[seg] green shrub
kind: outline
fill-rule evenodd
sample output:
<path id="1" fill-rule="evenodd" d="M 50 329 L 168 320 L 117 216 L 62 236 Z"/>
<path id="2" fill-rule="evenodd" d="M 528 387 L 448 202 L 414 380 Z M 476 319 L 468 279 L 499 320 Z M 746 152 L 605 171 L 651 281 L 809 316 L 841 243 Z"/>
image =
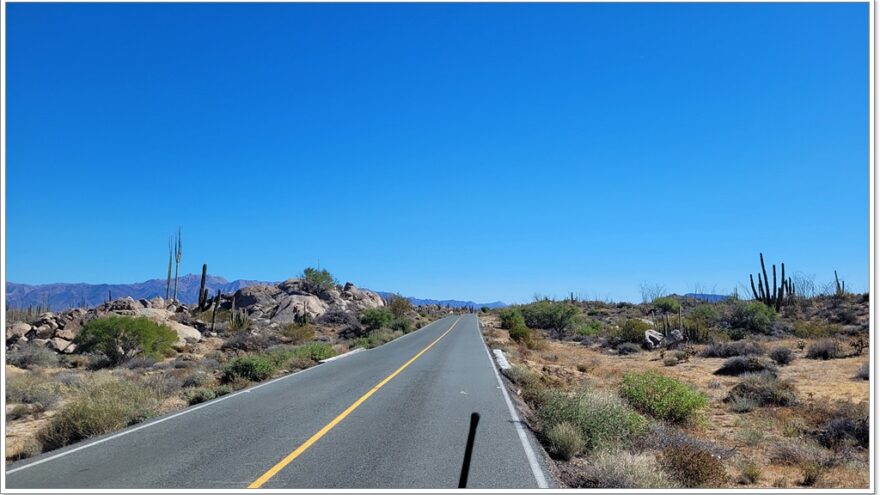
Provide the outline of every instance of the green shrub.
<path id="1" fill-rule="evenodd" d="M 680 303 L 675 299 L 671 297 L 662 297 L 654 300 L 653 303 L 656 308 L 663 313 L 677 313 L 681 307 Z"/>
<path id="2" fill-rule="evenodd" d="M 617 344 L 627 342 L 635 344 L 641 344 L 645 339 L 645 332 L 652 328 L 651 324 L 638 319 L 626 319 L 620 326 L 619 330 L 610 337 L 613 344 Z"/>
<path id="3" fill-rule="evenodd" d="M 538 301 L 521 307 L 520 311 L 525 321 L 526 326 L 533 328 L 550 329 L 555 331 L 559 334 L 563 333 L 575 323 L 580 313 L 577 306 L 568 302 Z"/>
<path id="4" fill-rule="evenodd" d="M 213 388 L 197 387 L 195 388 L 191 388 L 185 389 L 182 393 L 183 400 L 186 400 L 189 405 L 192 405 L 208 401 L 214 399 L 217 395 Z"/>
<path id="5" fill-rule="evenodd" d="M 394 316 L 389 309 L 383 307 L 379 308 L 371 308 L 364 311 L 360 317 L 360 322 L 370 330 L 377 330 L 384 327 L 388 327 L 394 319 Z"/>
<path id="6" fill-rule="evenodd" d="M 160 325 L 145 317 L 110 316 L 110 317 L 94 319 L 86 323 L 74 341 L 78 346 L 77 351 L 82 353 L 95 352 L 105 356 L 113 365 L 117 365 L 130 358 L 137 356 L 143 356 L 157 358 L 167 356 L 171 351 L 171 347 L 177 340 L 177 334 L 168 327 Z"/>
<path id="7" fill-rule="evenodd" d="M 531 337 L 531 333 L 530 329 L 524 326 L 518 326 L 510 329 L 509 334 L 512 340 L 516 342 L 521 342 L 526 343 Z"/>
<path id="8" fill-rule="evenodd" d="M 302 324 L 292 323 L 284 328 L 281 333 L 286 337 L 294 344 L 300 344 L 315 339 L 315 331 L 311 324 L 307 323 Z"/>
<path id="9" fill-rule="evenodd" d="M 259 356 L 242 356 L 234 359 L 227 364 L 222 375 L 222 381 L 225 383 L 230 383 L 239 378 L 245 379 L 251 381 L 262 381 L 270 377 L 276 371 L 276 366 L 271 358 Z"/>
<path id="10" fill-rule="evenodd" d="M 397 318 L 391 322 L 390 327 L 393 330 L 406 334 L 412 331 L 412 323 L 409 319 L 403 318 Z"/>
<path id="11" fill-rule="evenodd" d="M 731 329 L 738 329 L 748 333 L 755 333 L 766 334 L 770 332 L 772 325 L 776 318 L 776 314 L 774 310 L 761 302 L 752 301 L 750 302 L 738 302 L 732 305 L 727 318 L 727 322 Z"/>
<path id="12" fill-rule="evenodd" d="M 300 346 L 295 349 L 294 354 L 297 357 L 310 359 L 315 362 L 330 358 L 336 355 L 336 352 L 330 344 L 323 342 L 311 342 Z"/>
<path id="13" fill-rule="evenodd" d="M 228 384 L 223 384 L 215 387 L 213 389 L 215 393 L 216 397 L 219 397 L 233 392 L 234 391 L 233 387 Z"/>
<path id="14" fill-rule="evenodd" d="M 776 367 L 766 359 L 751 355 L 745 356 L 735 356 L 727 359 L 720 368 L 713 373 L 717 375 L 738 376 L 747 373 L 756 373 L 761 372 L 776 373 Z"/>
<path id="15" fill-rule="evenodd" d="M 563 422 L 568 422 L 579 430 L 584 441 L 584 449 L 588 451 L 601 448 L 627 447 L 647 431 L 647 421 L 613 396 L 590 390 L 583 390 L 571 395 L 558 390 L 548 390 L 541 398 L 537 408 L 536 415 L 545 437 L 554 426 Z"/>
<path id="16" fill-rule="evenodd" d="M 732 388 L 724 401 L 729 403 L 743 399 L 749 399 L 753 401 L 759 406 L 786 406 L 794 404 L 796 400 L 793 386 L 789 382 L 781 381 L 773 373 L 757 373 L 744 375 L 743 380 Z"/>
<path id="17" fill-rule="evenodd" d="M 577 326 L 575 330 L 576 334 L 583 337 L 593 337 L 597 336 L 601 334 L 603 329 L 603 324 L 598 320 L 591 320 L 585 324 Z"/>
<path id="18" fill-rule="evenodd" d="M 568 460 L 580 453 L 584 449 L 585 443 L 580 430 L 568 422 L 563 422 L 553 425 L 548 431 L 546 436 L 549 443 L 551 452 L 557 455 L 563 459 Z"/>
<path id="19" fill-rule="evenodd" d="M 501 321 L 501 328 L 509 330 L 516 327 L 525 326 L 525 321 L 523 316 L 519 310 L 515 308 L 505 308 L 500 311 L 499 314 Z"/>
<path id="20" fill-rule="evenodd" d="M 38 435 L 46 450 L 58 448 L 88 438 L 111 432 L 137 423 L 156 415 L 161 398 L 153 389 L 131 382 L 106 376 L 97 378 L 85 385 L 81 393 L 74 399 L 66 403 Z"/>
<path id="21" fill-rule="evenodd" d="M 831 337 L 841 331 L 839 325 L 828 324 L 824 322 L 815 320 L 807 321 L 794 321 L 792 328 L 792 333 L 795 337 L 803 339 L 818 339 Z"/>
<path id="22" fill-rule="evenodd" d="M 304 269 L 302 276 L 307 290 L 312 293 L 319 293 L 328 291 L 336 287 L 336 279 L 325 269 L 319 269 L 308 267 Z"/>
<path id="23" fill-rule="evenodd" d="M 47 348 L 30 343 L 26 344 L 12 349 L 7 352 L 7 362 L 12 365 L 25 369 L 31 369 L 39 367 L 50 367 L 58 364 L 59 358 L 57 353 Z"/>
<path id="24" fill-rule="evenodd" d="M 187 388 L 204 387 L 214 380 L 211 374 L 198 370 L 187 375 L 183 378 L 181 386 Z"/>
<path id="25" fill-rule="evenodd" d="M 683 422 L 693 418 L 696 413 L 708 404 L 708 398 L 691 386 L 672 378 L 664 376 L 652 371 L 644 372 L 629 372 L 624 375 L 620 388 L 621 395 L 636 409 L 659 419 L 674 422 Z"/>

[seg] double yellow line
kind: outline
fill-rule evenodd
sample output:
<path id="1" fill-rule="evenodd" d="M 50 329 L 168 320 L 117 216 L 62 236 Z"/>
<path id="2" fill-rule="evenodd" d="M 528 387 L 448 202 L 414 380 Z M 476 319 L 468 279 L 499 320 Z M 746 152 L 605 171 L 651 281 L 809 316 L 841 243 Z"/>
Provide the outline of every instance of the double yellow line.
<path id="1" fill-rule="evenodd" d="M 460 316 L 445 332 L 392 373 L 377 384 L 311 437 L 267 471 L 248 486 L 248 488 L 259 488 L 326 434 L 337 425 L 362 404 L 371 396 L 425 353 L 438 342 L 454 329 L 460 318 Z"/>

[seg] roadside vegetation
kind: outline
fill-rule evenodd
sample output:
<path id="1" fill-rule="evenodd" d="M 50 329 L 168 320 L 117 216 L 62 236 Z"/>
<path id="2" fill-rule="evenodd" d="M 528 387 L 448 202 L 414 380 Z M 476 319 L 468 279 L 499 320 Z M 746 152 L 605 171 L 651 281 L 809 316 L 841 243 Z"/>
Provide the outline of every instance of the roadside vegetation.
<path id="1" fill-rule="evenodd" d="M 578 488 L 855 488 L 868 487 L 870 426 L 868 412 L 868 296 L 833 290 L 820 295 L 813 292 L 786 294 L 777 309 L 775 300 L 728 298 L 713 302 L 659 293 L 639 304 L 596 301 L 539 299 L 531 303 L 481 313 L 481 319 L 489 346 L 503 350 L 513 366 L 504 372 L 526 420 L 553 460 L 555 472 L 566 486 Z M 647 344 L 645 334 L 653 329 L 665 337 L 662 345 Z M 674 330 L 682 334 L 680 341 L 669 337 Z M 810 287 L 801 279 L 800 288 Z"/>
<path id="2" fill-rule="evenodd" d="M 199 307 L 189 312 L 176 311 L 173 321 L 163 323 L 141 316 L 113 313 L 86 321 L 72 340 L 76 350 L 61 353 L 44 345 L 29 343 L 7 348 L 5 397 L 7 401 L 7 460 L 21 459 L 123 428 L 177 409 L 205 402 L 282 375 L 315 366 L 319 362 L 358 347 L 373 348 L 411 332 L 436 319 L 448 315 L 451 309 L 430 306 L 414 307 L 407 298 L 393 294 L 379 307 L 357 312 L 331 312 L 316 320 L 296 311 L 292 323 L 267 327 L 258 323 L 254 314 L 234 305 L 207 308 L 207 293 Z M 342 289 L 327 269 L 305 268 L 301 277 L 303 287 L 317 294 L 329 294 Z M 182 342 L 170 325 L 180 322 L 201 329 L 203 337 L 199 342 Z M 39 322 L 46 312 L 20 311 L 31 322 Z"/>

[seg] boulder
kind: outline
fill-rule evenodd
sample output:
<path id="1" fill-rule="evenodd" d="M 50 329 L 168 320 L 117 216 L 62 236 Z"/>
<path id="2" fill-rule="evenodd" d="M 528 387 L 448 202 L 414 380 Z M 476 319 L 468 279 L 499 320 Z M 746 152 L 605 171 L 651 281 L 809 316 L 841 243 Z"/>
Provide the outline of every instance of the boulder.
<path id="1" fill-rule="evenodd" d="M 65 339 L 56 337 L 50 340 L 48 344 L 48 347 L 57 351 L 64 351 L 71 343 L 70 341 Z"/>
<path id="2" fill-rule="evenodd" d="M 16 322 L 7 328 L 6 332 L 6 336 L 7 340 L 12 338 L 16 338 L 24 336 L 30 331 L 32 327 L 28 324 L 23 322 Z"/>
<path id="3" fill-rule="evenodd" d="M 292 323 L 295 321 L 295 317 L 304 313 L 312 319 L 316 318 L 326 313 L 328 309 L 328 305 L 318 297 L 314 295 L 290 295 L 285 297 L 279 302 L 278 307 L 270 321 L 280 325 Z"/>
<path id="4" fill-rule="evenodd" d="M 673 329 L 670 333 L 668 339 L 674 342 L 679 342 L 685 340 L 685 338 L 680 329 Z"/>
<path id="5" fill-rule="evenodd" d="M 36 328 L 36 337 L 40 339 L 47 339 L 51 338 L 54 334 L 54 329 L 47 324 L 43 324 Z"/>
<path id="6" fill-rule="evenodd" d="M 644 334 L 644 338 L 645 346 L 651 349 L 657 348 L 662 344 L 664 340 L 664 336 L 660 333 L 656 331 L 652 330 L 647 330 Z"/>
<path id="7" fill-rule="evenodd" d="M 144 308 L 164 309 L 166 305 L 164 298 L 157 296 L 149 300 L 149 304 L 144 306 L 146 307 Z"/>
<path id="8" fill-rule="evenodd" d="M 306 289 L 306 285 L 303 279 L 299 278 L 293 278 L 285 280 L 278 285 L 278 289 L 282 291 L 287 294 L 294 295 L 309 295 L 309 293 Z"/>
<path id="9" fill-rule="evenodd" d="M 40 347 L 46 347 L 50 340 L 46 339 L 45 339 L 36 338 L 30 341 L 33 345 Z"/>
<path id="10" fill-rule="evenodd" d="M 77 336 L 78 332 L 71 329 L 66 328 L 55 331 L 55 337 L 71 341 Z"/>
<path id="11" fill-rule="evenodd" d="M 253 285 L 237 290 L 233 296 L 234 301 L 237 308 L 248 308 L 257 305 L 264 307 L 274 306 L 276 304 L 274 297 L 281 292 L 275 287 L 267 285 Z"/>
<path id="12" fill-rule="evenodd" d="M 71 343 L 62 351 L 63 353 L 68 354 L 74 353 L 77 347 L 76 343 Z"/>

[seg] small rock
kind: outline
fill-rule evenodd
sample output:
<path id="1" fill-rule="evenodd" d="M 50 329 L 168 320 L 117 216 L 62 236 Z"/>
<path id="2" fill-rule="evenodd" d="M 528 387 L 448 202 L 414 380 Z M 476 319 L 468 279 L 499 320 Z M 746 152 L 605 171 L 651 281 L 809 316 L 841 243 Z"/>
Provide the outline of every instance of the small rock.
<path id="1" fill-rule="evenodd" d="M 36 328 L 36 337 L 39 339 L 47 339 L 51 338 L 54 334 L 54 329 L 47 325 L 48 324 L 44 324 Z"/>
<path id="2" fill-rule="evenodd" d="M 50 340 L 46 339 L 37 338 L 30 341 L 33 345 L 40 347 L 45 347 L 48 345 L 49 341 Z"/>
<path id="3" fill-rule="evenodd" d="M 71 343 L 70 341 L 65 339 L 56 337 L 50 340 L 48 346 L 53 349 L 59 351 L 64 351 Z"/>

